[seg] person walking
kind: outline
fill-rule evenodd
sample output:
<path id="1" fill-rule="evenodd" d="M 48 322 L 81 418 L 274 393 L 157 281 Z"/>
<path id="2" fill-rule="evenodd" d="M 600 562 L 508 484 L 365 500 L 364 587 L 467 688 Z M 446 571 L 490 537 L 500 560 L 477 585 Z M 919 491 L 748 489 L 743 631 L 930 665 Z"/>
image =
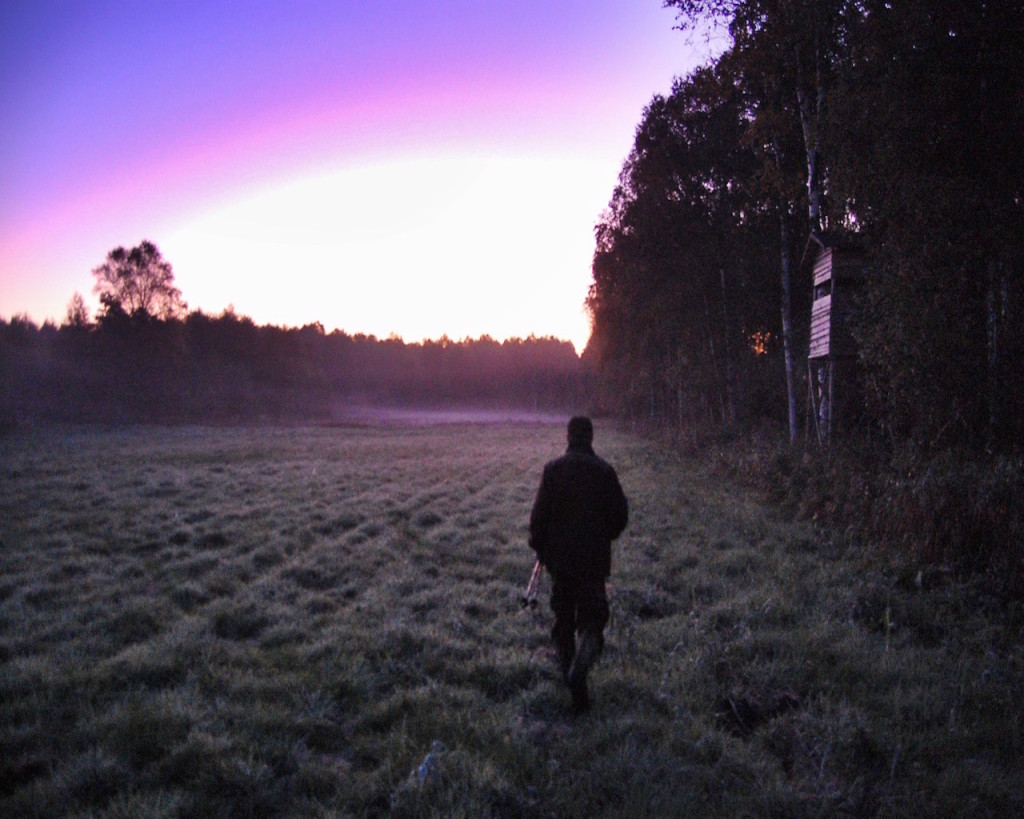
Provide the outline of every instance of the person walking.
<path id="1" fill-rule="evenodd" d="M 568 448 L 564 455 L 546 464 L 531 513 L 529 525 L 529 545 L 552 578 L 551 606 L 555 619 L 552 634 L 564 680 L 570 689 L 574 714 L 583 713 L 590 708 L 586 676 L 603 649 L 604 633 L 609 617 L 605 583 L 610 574 L 612 541 L 622 533 L 628 521 L 628 503 L 613 467 L 595 454 L 592 446 L 593 426 L 589 417 L 575 416 L 568 423 Z"/>

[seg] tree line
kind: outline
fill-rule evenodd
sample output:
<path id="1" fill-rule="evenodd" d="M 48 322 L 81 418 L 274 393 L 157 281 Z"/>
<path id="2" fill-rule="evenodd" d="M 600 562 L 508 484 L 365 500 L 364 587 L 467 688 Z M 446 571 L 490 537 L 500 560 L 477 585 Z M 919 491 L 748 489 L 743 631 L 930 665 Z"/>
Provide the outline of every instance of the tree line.
<path id="1" fill-rule="evenodd" d="M 93 272 L 102 307 L 92 322 L 80 294 L 74 294 L 61 325 L 48 322 L 39 327 L 25 315 L 0 321 L 0 427 L 41 423 L 210 422 L 334 420 L 351 406 L 469 407 L 538 410 L 568 410 L 581 401 L 585 386 L 580 362 L 571 343 L 552 338 L 436 340 L 413 343 L 339 331 L 327 332 L 318 322 L 301 327 L 260 326 L 229 308 L 217 316 L 188 308 L 174 284 L 172 268 L 151 241 L 128 250 L 117 248 Z"/>
<path id="2" fill-rule="evenodd" d="M 795 441 L 804 426 L 811 291 L 810 271 L 800 262 L 811 235 L 855 243 L 863 249 L 868 272 L 849 319 L 857 350 L 861 400 L 855 415 L 860 427 L 884 440 L 931 449 L 962 446 L 1006 452 L 1024 438 L 1024 379 L 1019 362 L 1024 351 L 1024 158 L 1024 6 L 1005 0 L 667 0 L 690 37 L 710 23 L 728 31 L 730 45 L 716 60 L 675 81 L 670 94 L 655 96 L 647 106 L 611 201 L 599 224 L 588 304 L 594 331 L 585 356 L 597 374 L 597 398 L 609 410 L 681 429 L 720 429 L 738 424 L 782 424 Z"/>

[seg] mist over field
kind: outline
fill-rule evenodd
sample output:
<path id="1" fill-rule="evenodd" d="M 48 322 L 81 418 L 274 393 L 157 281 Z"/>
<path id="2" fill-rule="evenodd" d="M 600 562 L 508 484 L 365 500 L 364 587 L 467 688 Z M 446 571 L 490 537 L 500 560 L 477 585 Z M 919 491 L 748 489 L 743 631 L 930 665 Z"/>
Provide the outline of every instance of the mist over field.
<path id="1" fill-rule="evenodd" d="M 372 407 L 345 404 L 334 407 L 335 422 L 342 424 L 358 422 L 382 424 L 430 425 L 463 424 L 564 424 L 566 417 L 560 413 L 511 409 L 474 409 L 470 408 L 428 409 L 392 407 Z"/>
<path id="2" fill-rule="evenodd" d="M 592 713 L 574 719 L 549 646 L 548 582 L 535 612 L 518 605 L 533 563 L 525 527 L 543 463 L 565 449 L 564 418 L 389 414 L 328 427 L 54 429 L 0 437 L 0 814 L 24 816 L 453 816 L 1014 815 L 1024 809 L 1020 786 L 1023 671 L 1020 607 L 993 607 L 981 589 L 937 571 L 902 579 L 854 538 L 836 538 L 784 518 L 705 463 L 598 421 L 594 447 L 616 466 L 632 507 L 630 525 L 614 547 L 606 651 L 591 676 Z"/>
<path id="3" fill-rule="evenodd" d="M 571 343 L 552 338 L 439 340 L 417 343 L 327 331 L 317 324 L 296 328 L 256 325 L 252 320 L 228 310 L 216 317 L 194 312 L 180 320 L 162 321 L 142 312 L 132 315 L 116 311 L 94 327 L 86 323 L 39 327 L 24 317 L 0 322 L 0 368 L 7 376 L 0 380 L 0 431 L 58 423 L 204 423 L 318 423 L 343 421 L 369 413 L 437 410 L 456 407 L 515 416 L 519 413 L 566 414 L 587 402 L 589 377 Z"/>

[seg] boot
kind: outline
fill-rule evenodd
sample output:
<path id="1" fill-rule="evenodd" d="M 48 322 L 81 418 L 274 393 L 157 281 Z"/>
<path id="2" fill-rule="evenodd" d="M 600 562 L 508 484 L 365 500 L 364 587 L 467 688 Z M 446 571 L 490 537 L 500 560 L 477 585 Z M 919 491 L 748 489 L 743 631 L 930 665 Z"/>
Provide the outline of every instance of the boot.
<path id="1" fill-rule="evenodd" d="M 569 673 L 576 653 L 576 642 L 574 633 L 570 630 L 558 629 L 557 626 L 553 631 L 553 636 L 557 654 L 559 667 L 563 680 L 568 684 Z"/>
<path id="2" fill-rule="evenodd" d="M 569 677 L 573 661 L 573 653 L 559 651 L 559 668 L 562 678 L 566 685 L 569 685 Z"/>
<path id="3" fill-rule="evenodd" d="M 575 699 L 575 689 L 581 686 L 585 694 L 586 678 L 590 669 L 601 651 L 601 643 L 599 635 L 589 630 L 582 634 L 577 651 L 567 674 L 567 682 L 574 693 Z"/>
<path id="4" fill-rule="evenodd" d="M 585 680 L 569 683 L 570 691 L 572 698 L 572 713 L 575 715 L 581 715 L 590 710 L 590 700 Z"/>

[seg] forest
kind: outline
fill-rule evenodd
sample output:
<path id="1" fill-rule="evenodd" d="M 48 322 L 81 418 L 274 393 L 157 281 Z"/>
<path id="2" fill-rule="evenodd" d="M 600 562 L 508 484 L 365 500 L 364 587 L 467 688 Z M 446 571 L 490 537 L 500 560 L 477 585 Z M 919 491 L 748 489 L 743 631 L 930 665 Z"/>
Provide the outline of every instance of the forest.
<path id="1" fill-rule="evenodd" d="M 1024 151 L 1024 6 L 1008 0 L 667 0 L 685 37 L 725 36 L 728 48 L 648 104 L 607 210 L 600 220 L 588 302 L 594 331 L 583 358 L 596 375 L 595 400 L 604 410 L 673 434 L 679 442 L 724 462 L 733 475 L 758 484 L 784 509 L 847 533 L 855 542 L 887 545 L 902 560 L 987 574 L 996 586 L 1012 592 L 1024 572 L 1024 374 Z M 859 262 L 859 279 L 849 290 L 844 319 L 851 353 L 841 361 L 809 358 L 817 277 L 812 266 L 817 248 L 841 249 Z M 843 404 L 830 405 L 829 436 L 818 436 L 813 363 L 834 366 Z"/>
<path id="2" fill-rule="evenodd" d="M 129 314 L 116 306 L 102 312 L 95 323 L 36 324 L 22 315 L 0 323 L 0 369 L 5 373 L 0 398 L 0 426 L 8 429 L 54 423 L 168 423 L 329 422 L 341 419 L 352 408 L 409 406 L 427 408 L 458 406 L 486 409 L 560 409 L 571 406 L 582 386 L 579 360 L 571 343 L 548 338 L 513 339 L 500 343 L 488 337 L 455 342 L 447 339 L 417 343 L 326 330 L 317 323 L 298 328 L 259 325 L 229 309 L 214 317 L 195 310 L 180 318 L 160 318 L 143 310 Z"/>
<path id="3" fill-rule="evenodd" d="M 774 421 L 787 424 L 791 440 L 805 431 L 812 283 L 806 255 L 813 242 L 856 248 L 865 272 L 847 319 L 855 342 L 857 391 L 844 420 L 861 432 L 870 431 L 892 444 L 1009 452 L 1022 437 L 1024 310 L 1024 153 L 1024 7 L 1004 0 L 880 2 L 876 0 L 668 0 L 684 32 L 694 39 L 709 22 L 728 35 L 730 46 L 713 62 L 676 81 L 669 96 L 655 96 L 647 107 L 608 208 L 598 227 L 589 305 L 594 332 L 586 354 L 600 375 L 604 407 L 685 430 Z"/>

